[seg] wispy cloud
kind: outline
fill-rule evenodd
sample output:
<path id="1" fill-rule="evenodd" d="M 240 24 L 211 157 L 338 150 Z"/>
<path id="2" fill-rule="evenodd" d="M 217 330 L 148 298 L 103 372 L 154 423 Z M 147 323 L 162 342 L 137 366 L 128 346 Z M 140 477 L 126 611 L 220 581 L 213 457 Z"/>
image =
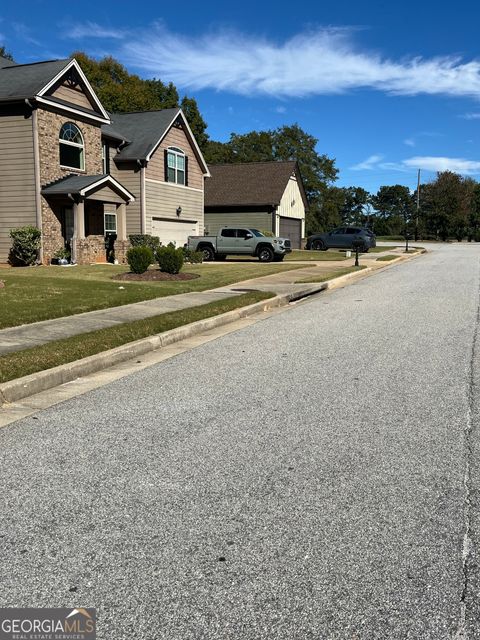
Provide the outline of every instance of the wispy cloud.
<path id="1" fill-rule="evenodd" d="M 129 39 L 122 49 L 124 61 L 149 74 L 171 80 L 179 86 L 196 90 L 210 88 L 244 94 L 263 94 L 281 96 L 305 96 L 317 94 L 336 94 L 360 88 L 374 89 L 390 94 L 411 95 L 424 94 L 480 97 L 480 60 L 465 61 L 455 55 L 431 58 L 412 57 L 395 61 L 375 52 L 361 50 L 354 41 L 354 30 L 342 29 L 319 29 L 299 34 L 280 44 L 257 36 L 223 31 L 193 37 L 172 33 L 162 26 L 155 25 L 147 37 Z"/>
<path id="2" fill-rule="evenodd" d="M 404 144 L 408 146 L 414 147 L 416 143 L 414 138 L 408 138 L 404 140 Z"/>
<path id="3" fill-rule="evenodd" d="M 370 156 L 363 161 L 349 168 L 352 170 L 358 171 L 365 170 L 371 170 L 377 167 L 383 158 L 383 156 L 379 154 L 375 154 Z"/>
<path id="4" fill-rule="evenodd" d="M 124 38 L 126 34 L 126 30 L 108 27 L 104 27 L 96 23 L 87 21 L 89 22 L 75 24 L 74 28 L 70 28 L 64 37 L 66 38 L 79 39 L 96 38 L 117 39 L 119 40 Z"/>
<path id="5" fill-rule="evenodd" d="M 467 120 L 471 120 L 480 119 L 480 112 L 469 112 L 471 113 L 466 113 L 461 116 L 463 118 Z"/>
<path id="6" fill-rule="evenodd" d="M 430 156 L 418 156 L 404 160 L 403 163 L 406 167 L 419 168 L 428 171 L 436 172 L 447 171 L 451 171 L 465 175 L 475 175 L 480 174 L 480 161 L 469 160 L 462 158 L 436 157 Z"/>
<path id="7" fill-rule="evenodd" d="M 285 106 L 280 105 L 276 107 L 275 110 L 277 113 L 282 114 L 286 113 L 287 110 Z"/>
<path id="8" fill-rule="evenodd" d="M 16 35 L 23 40 L 31 44 L 38 45 L 42 44 L 38 40 L 31 35 L 32 31 L 28 26 L 23 23 L 13 22 L 11 25 Z"/>

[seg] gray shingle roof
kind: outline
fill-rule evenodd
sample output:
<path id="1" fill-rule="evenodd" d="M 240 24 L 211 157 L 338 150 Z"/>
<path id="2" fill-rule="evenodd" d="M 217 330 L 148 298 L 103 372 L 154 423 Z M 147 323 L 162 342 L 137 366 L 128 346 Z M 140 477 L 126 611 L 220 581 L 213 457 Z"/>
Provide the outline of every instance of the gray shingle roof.
<path id="1" fill-rule="evenodd" d="M 41 192 L 44 196 L 63 195 L 71 194 L 75 195 L 82 194 L 83 191 L 94 185 L 104 179 L 103 186 L 110 186 L 113 190 L 120 191 L 124 198 L 125 192 L 129 195 L 126 199 L 135 200 L 134 196 L 118 181 L 108 174 L 99 174 L 95 175 L 71 175 L 56 181 L 44 187 Z"/>
<path id="2" fill-rule="evenodd" d="M 71 193 L 73 194 L 77 194 L 82 190 L 104 178 L 109 174 L 99 174 L 97 175 L 72 175 L 61 179 L 47 186 L 42 189 L 42 194 L 47 195 L 58 195 Z"/>
<path id="3" fill-rule="evenodd" d="M 297 166 L 296 161 L 274 161 L 270 162 L 244 163 L 216 165 L 208 165 L 212 177 L 205 182 L 205 207 L 267 205 L 279 205 L 289 179 L 296 170 Z"/>
<path id="4" fill-rule="evenodd" d="M 133 141 L 122 149 L 115 157 L 116 161 L 128 161 L 140 159 L 145 159 L 166 131 L 168 127 L 180 110 L 176 108 L 157 111 L 153 111 L 129 113 L 114 113 L 110 114 L 111 120 L 111 125 L 102 125 L 102 131 L 107 135 L 115 135 L 117 138 L 119 133 L 127 140 Z"/>
<path id="5" fill-rule="evenodd" d="M 0 56 L 0 68 L 8 67 L 12 66 L 16 66 L 17 63 L 4 57 Z"/>
<path id="6" fill-rule="evenodd" d="M 32 98 L 59 73 L 66 67 L 70 60 L 55 60 L 51 61 L 22 65 L 11 65 L 0 68 L 0 100 L 7 100 Z"/>

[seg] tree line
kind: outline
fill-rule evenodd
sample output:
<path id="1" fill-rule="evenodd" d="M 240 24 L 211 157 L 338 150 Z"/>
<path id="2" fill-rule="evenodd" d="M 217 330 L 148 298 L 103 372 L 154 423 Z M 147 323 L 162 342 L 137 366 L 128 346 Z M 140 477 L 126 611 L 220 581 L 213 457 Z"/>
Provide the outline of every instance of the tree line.
<path id="1" fill-rule="evenodd" d="M 119 62 L 110 56 L 97 60 L 80 51 L 74 51 L 71 56 L 76 58 L 105 108 L 111 112 L 141 111 L 181 107 L 207 162 L 211 164 L 226 163 L 294 160 L 298 162 L 309 204 L 306 220 L 306 233 L 325 231 L 342 224 L 367 226 L 375 231 L 377 235 L 403 235 L 407 233 L 413 237 L 427 239 L 466 238 L 480 240 L 480 184 L 474 180 L 449 171 L 438 173 L 434 181 L 420 185 L 419 204 L 417 208 L 417 194 L 403 185 L 384 185 L 373 195 L 361 187 L 339 187 L 334 184 L 338 176 L 335 160 L 317 151 L 318 139 L 305 131 L 297 124 L 285 125 L 272 130 L 254 131 L 244 134 L 231 133 L 229 141 L 221 142 L 210 139 L 207 132 L 207 125 L 194 98 L 186 95 L 181 96 L 173 83 L 164 84 L 160 79 L 143 79 L 131 73 Z M 0 55 L 12 59 L 11 54 L 0 46 Z"/>

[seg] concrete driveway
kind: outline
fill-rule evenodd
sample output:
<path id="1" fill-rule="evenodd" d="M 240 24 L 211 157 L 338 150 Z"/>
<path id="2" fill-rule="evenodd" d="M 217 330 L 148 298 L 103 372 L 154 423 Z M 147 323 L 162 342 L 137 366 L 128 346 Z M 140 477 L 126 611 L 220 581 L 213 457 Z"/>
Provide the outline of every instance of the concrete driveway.
<path id="1" fill-rule="evenodd" d="M 477 343 L 480 245 L 431 245 L 429 255 L 381 272 L 350 287 L 321 295 L 273 317 L 0 430 L 0 606 L 97 606 L 99 639 L 359 640 L 480 638 L 478 546 L 479 522 L 480 437 L 478 431 L 479 352 Z"/>

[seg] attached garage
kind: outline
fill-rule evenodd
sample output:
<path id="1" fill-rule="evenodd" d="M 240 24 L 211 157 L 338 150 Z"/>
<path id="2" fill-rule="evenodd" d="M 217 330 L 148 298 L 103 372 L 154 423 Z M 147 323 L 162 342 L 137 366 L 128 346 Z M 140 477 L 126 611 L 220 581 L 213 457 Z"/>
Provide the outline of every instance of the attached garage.
<path id="1" fill-rule="evenodd" d="M 177 247 L 181 247 L 187 243 L 188 235 L 199 235 L 199 225 L 198 221 L 192 221 L 178 220 L 167 218 L 152 217 L 152 228 L 151 235 L 159 237 L 162 244 L 166 245 L 172 242 Z"/>
<path id="2" fill-rule="evenodd" d="M 280 217 L 279 224 L 279 236 L 282 237 L 289 238 L 291 241 L 291 245 L 293 249 L 301 249 L 302 227 L 302 220 L 293 218 L 284 217 Z"/>

